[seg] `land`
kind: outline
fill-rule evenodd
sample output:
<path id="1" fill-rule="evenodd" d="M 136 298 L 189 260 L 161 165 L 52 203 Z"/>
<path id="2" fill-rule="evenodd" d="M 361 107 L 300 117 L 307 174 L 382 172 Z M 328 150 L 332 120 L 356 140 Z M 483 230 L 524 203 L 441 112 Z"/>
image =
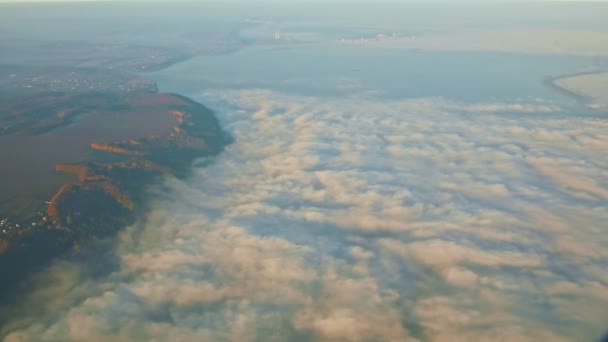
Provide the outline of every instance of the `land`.
<path id="1" fill-rule="evenodd" d="M 363 35 L 363 42 L 375 43 L 382 42 L 387 46 L 425 50 L 448 51 L 488 51 L 513 53 L 551 54 L 594 57 L 598 56 L 605 59 L 608 55 L 608 33 L 597 31 L 579 31 L 564 29 L 536 28 L 471 28 L 445 28 L 432 30 L 419 29 L 413 39 L 404 36 L 399 39 L 378 39 L 372 36 Z"/>
<path id="2" fill-rule="evenodd" d="M 608 112 L 608 71 L 604 69 L 552 77 L 547 77 L 543 80 L 544 84 L 557 92 L 574 99 L 586 107 L 595 110 Z"/>
<path id="3" fill-rule="evenodd" d="M 22 66 L 0 66 L 0 98 L 8 98 L 20 95 L 35 94 L 43 92 L 79 93 L 88 92 L 119 93 L 156 92 L 157 88 L 155 82 L 142 77 L 114 69 L 79 68 L 73 67 L 44 67 Z"/>
<path id="4" fill-rule="evenodd" d="M 67 69 L 15 68 L 4 72 L 19 82 L 0 83 L 4 96 L 0 102 L 0 155 L 3 165 L 0 177 L 0 265 L 3 280 L 0 284 L 0 296 L 8 296 L 22 279 L 58 256 L 78 252 L 82 246 L 92 241 L 109 237 L 135 221 L 138 212 L 145 209 L 147 188 L 161 177 L 186 177 L 195 158 L 217 155 L 231 139 L 222 131 L 213 112 L 205 106 L 178 94 L 159 93 L 154 83 L 140 77 L 120 73 L 104 74 L 97 70 L 79 69 L 65 73 Z M 24 83 L 35 84 L 31 87 L 22 87 Z M 34 74 L 39 83 L 31 82 Z M 69 84 L 79 85 L 72 89 Z"/>
<path id="5" fill-rule="evenodd" d="M 0 64 L 11 65 L 19 64 L 28 67 L 71 67 L 90 71 L 95 70 L 101 72 L 116 71 L 137 73 L 150 72 L 161 70 L 199 55 L 210 55 L 227 53 L 236 50 L 244 44 L 240 38 L 229 32 L 204 33 L 194 32 L 185 32 L 177 36 L 170 37 L 171 42 L 162 47 L 129 43 L 91 42 L 81 39 L 49 41 L 16 41 L 8 37 L 0 42 L 0 49 L 4 52 L 0 56 Z"/>
<path id="6" fill-rule="evenodd" d="M 133 222 L 147 204 L 149 187 L 162 177 L 186 177 L 195 158 L 217 155 L 230 140 L 222 131 L 212 111 L 202 105 L 180 95 L 159 93 L 155 82 L 146 77 L 144 73 L 161 70 L 199 55 L 225 54 L 237 50 L 246 43 L 229 23 L 201 21 L 198 9 L 186 15 L 158 17 L 157 10 L 150 11 L 151 5 L 124 4 L 125 13 L 116 13 L 116 8 L 102 3 L 86 6 L 56 3 L 41 3 L 34 6 L 27 4 L 3 4 L 0 13 L 0 142 L 0 272 L 0 318 L 4 305 L 28 276 L 57 258 L 82 255 L 101 239 L 110 239 L 120 230 Z M 107 17 L 119 18 L 108 23 Z"/>
<path id="7" fill-rule="evenodd" d="M 557 79 L 556 84 L 562 88 L 568 90 L 585 97 L 590 100 L 587 106 L 593 109 L 604 110 L 608 110 L 608 72 L 604 71 L 595 73 L 591 73 Z"/>
<path id="8" fill-rule="evenodd" d="M 217 155 L 230 140 L 222 131 L 212 111 L 202 105 L 180 95 L 159 93 L 155 83 L 147 78 L 145 73 L 161 70 L 196 56 L 231 53 L 247 43 L 230 23 L 214 20 L 212 15 L 202 22 L 198 6 L 184 12 L 183 5 L 170 7 L 169 11 L 179 8 L 180 15 L 158 16 L 158 10 L 151 5 L 125 4 L 117 8 L 103 3 L 81 5 L 54 3 L 39 3 L 35 5 L 25 4 L 3 4 L 0 13 L 0 142 L 0 271 L 0 326 L 4 303 L 14 297 L 14 291 L 30 275 L 58 257 L 80 256 L 97 246 L 100 239 L 110 239 L 125 226 L 131 224 L 147 204 L 149 187 L 162 177 L 186 177 L 195 158 Z"/>

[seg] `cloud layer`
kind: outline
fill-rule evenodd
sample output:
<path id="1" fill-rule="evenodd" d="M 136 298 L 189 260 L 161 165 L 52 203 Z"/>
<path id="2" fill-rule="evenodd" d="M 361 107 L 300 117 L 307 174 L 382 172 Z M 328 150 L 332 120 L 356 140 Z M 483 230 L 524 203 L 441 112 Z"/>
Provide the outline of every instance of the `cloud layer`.
<path id="1" fill-rule="evenodd" d="M 604 119 L 567 116 L 549 103 L 458 103 L 438 98 L 389 101 L 358 97 L 333 99 L 290 96 L 267 90 L 247 90 L 201 93 L 202 101 L 220 109 L 226 126 L 238 141 L 208 167 L 197 168 L 194 176 L 185 182 L 169 179 L 154 193 L 153 208 L 139 223 L 122 234 L 116 247 L 117 268 L 102 277 L 93 277 L 78 263 L 60 262 L 37 279 L 40 286 L 14 313 L 14 320 L 4 328 L 7 341 L 106 340 L 195 341 L 208 340 L 241 341 L 352 341 L 589 340 L 601 334 L 608 319 L 608 277 L 605 271 L 608 215 L 608 123 Z"/>

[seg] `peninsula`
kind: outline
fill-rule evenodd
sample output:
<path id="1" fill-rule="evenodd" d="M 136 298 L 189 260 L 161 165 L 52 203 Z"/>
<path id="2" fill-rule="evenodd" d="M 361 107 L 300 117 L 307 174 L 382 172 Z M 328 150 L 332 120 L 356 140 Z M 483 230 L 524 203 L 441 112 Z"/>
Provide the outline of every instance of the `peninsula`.
<path id="1" fill-rule="evenodd" d="M 152 83 L 137 78 L 129 79 L 131 86 L 124 90 L 124 75 L 115 80 L 117 87 L 113 87 L 111 77 L 106 75 L 103 86 L 93 86 L 105 91 L 52 91 L 22 87 L 22 82 L 16 82 L 20 89 L 1 89 L 5 95 L 0 102 L 0 158 L 3 164 L 0 174 L 0 268 L 4 280 L 0 283 L 0 292 L 6 297 L 24 277 L 56 257 L 68 253 L 77 253 L 79 248 L 90 241 L 110 237 L 124 227 L 134 222 L 138 211 L 146 206 L 146 189 L 162 176 L 186 177 L 195 158 L 217 155 L 231 139 L 222 130 L 213 112 L 201 104 L 178 94 L 159 93 Z M 79 70 L 69 74 L 73 83 L 75 75 L 87 73 Z"/>
<path id="2" fill-rule="evenodd" d="M 544 81 L 545 85 L 556 91 L 577 101 L 588 108 L 604 112 L 608 112 L 608 70 L 602 69 L 591 71 L 545 78 Z"/>

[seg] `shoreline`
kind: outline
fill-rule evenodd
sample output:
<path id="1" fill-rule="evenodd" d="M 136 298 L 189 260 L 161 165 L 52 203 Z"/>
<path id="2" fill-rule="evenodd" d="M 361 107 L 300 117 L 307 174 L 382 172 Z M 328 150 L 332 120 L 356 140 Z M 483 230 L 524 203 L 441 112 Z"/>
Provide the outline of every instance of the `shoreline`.
<path id="1" fill-rule="evenodd" d="M 562 86 L 558 84 L 558 81 L 565 79 L 583 76 L 595 75 L 599 75 L 608 73 L 608 69 L 597 69 L 591 71 L 581 72 L 570 74 L 566 74 L 555 76 L 547 76 L 542 79 L 542 83 L 549 88 L 557 93 L 570 98 L 574 100 L 585 107 L 594 110 L 603 110 L 600 108 L 592 108 L 593 103 L 596 99 L 586 94 L 582 93 L 576 91 Z"/>

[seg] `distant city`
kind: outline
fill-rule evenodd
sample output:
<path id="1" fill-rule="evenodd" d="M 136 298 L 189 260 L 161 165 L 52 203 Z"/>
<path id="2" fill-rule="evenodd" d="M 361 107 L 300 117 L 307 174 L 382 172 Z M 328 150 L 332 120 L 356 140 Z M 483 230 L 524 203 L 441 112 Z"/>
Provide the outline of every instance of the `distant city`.
<path id="1" fill-rule="evenodd" d="M 380 33 L 373 35 L 360 36 L 355 38 L 351 37 L 346 38 L 342 38 L 339 40 L 343 43 L 372 43 L 377 42 L 390 41 L 409 40 L 416 39 L 415 35 L 407 33 L 400 33 L 397 32 L 393 33 Z"/>

